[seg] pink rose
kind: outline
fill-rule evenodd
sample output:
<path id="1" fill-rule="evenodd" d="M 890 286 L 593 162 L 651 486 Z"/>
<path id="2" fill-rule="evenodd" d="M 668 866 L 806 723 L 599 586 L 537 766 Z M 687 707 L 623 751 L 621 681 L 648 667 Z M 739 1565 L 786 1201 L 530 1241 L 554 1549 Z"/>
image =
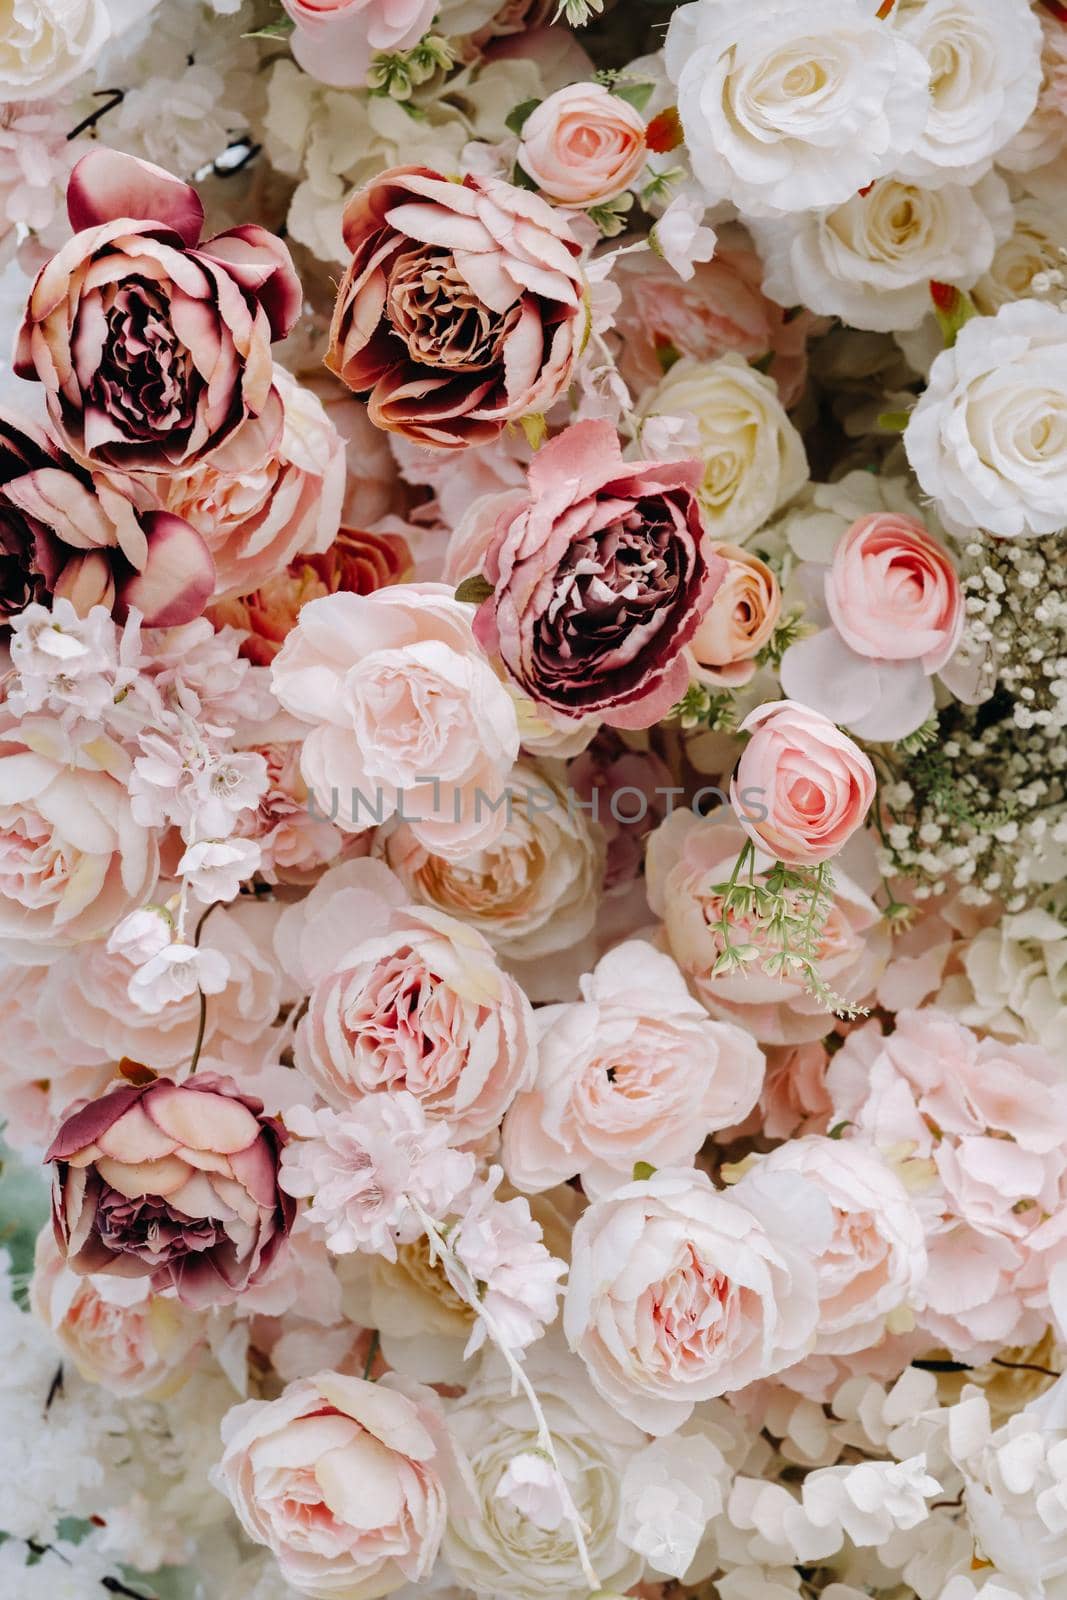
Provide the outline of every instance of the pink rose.
<path id="1" fill-rule="evenodd" d="M 52 1230 L 46 1227 L 38 1237 L 29 1299 L 33 1310 L 83 1377 L 124 1398 L 146 1394 L 153 1397 L 175 1391 L 194 1366 L 206 1343 L 206 1319 L 174 1298 L 151 1294 L 145 1280 L 103 1275 L 89 1278 L 72 1272 L 57 1249 Z"/>
<path id="2" fill-rule="evenodd" d="M 733 1191 L 743 1200 L 749 1185 L 757 1185 L 768 1175 L 795 1172 L 824 1193 L 832 1208 L 833 1222 L 830 1240 L 815 1260 L 819 1318 L 815 1354 L 852 1354 L 876 1344 L 885 1336 L 887 1316 L 912 1304 L 926 1281 L 927 1261 L 923 1222 L 901 1181 L 873 1146 L 861 1140 L 811 1136 L 788 1141 L 759 1160 Z"/>
<path id="3" fill-rule="evenodd" d="M 283 707 L 313 726 L 303 745 L 301 771 L 324 816 L 355 832 L 401 810 L 418 838 L 437 853 L 456 857 L 495 839 L 507 824 L 505 781 L 520 747 L 515 708 L 510 696 L 479 651 L 471 630 L 470 612 L 441 584 L 404 584 L 364 596 L 340 592 L 307 603 L 271 667 L 274 690 Z"/>
<path id="4" fill-rule="evenodd" d="M 132 472 L 184 472 L 206 459 L 224 470 L 241 471 L 273 448 L 282 430 L 282 404 L 272 381 L 271 341 L 288 333 L 301 306 L 300 286 L 284 243 L 260 227 L 245 224 L 199 243 L 204 211 L 196 191 L 156 166 L 100 146 L 81 159 L 71 175 L 67 199 L 74 237 L 44 266 L 35 281 L 18 339 L 14 366 L 20 376 L 43 383 L 52 419 L 75 457 L 91 465 Z"/>
<path id="5" fill-rule="evenodd" d="M 825 1080 L 830 1055 L 820 1039 L 792 1046 L 775 1048 L 767 1051 L 767 1068 L 759 1103 L 759 1127 L 769 1139 L 790 1139 L 803 1134 L 829 1132 L 831 1103 Z"/>
<path id="6" fill-rule="evenodd" d="M 239 1093 L 231 1080 L 203 1073 L 181 1085 L 159 1078 L 140 1088 L 125 1082 L 66 1116 L 44 1159 L 53 1164 L 53 1220 L 57 1242 L 74 1272 L 149 1278 L 154 1290 L 172 1288 L 190 1306 L 226 1304 L 266 1274 L 285 1242 L 295 1214 L 293 1203 L 277 1186 L 278 1157 L 286 1135 L 276 1122 L 263 1116 L 261 1102 Z"/>
<path id="7" fill-rule="evenodd" d="M 809 1350 L 818 1315 L 814 1273 L 806 1254 L 774 1234 L 733 1194 L 717 1192 L 704 1171 L 669 1167 L 619 1188 L 590 1206 L 575 1225 L 563 1327 L 570 1347 L 583 1359 L 594 1387 L 623 1417 L 657 1436 L 673 1432 L 687 1420 L 696 1404 L 743 1387 L 789 1366 Z M 795 1225 L 802 1227 L 802 1183 L 789 1186 Z"/>
<path id="8" fill-rule="evenodd" d="M 691 994 L 674 960 L 637 939 L 618 946 L 580 980 L 581 1001 L 544 1007 L 536 1013 L 540 1039 L 536 1082 L 516 1099 L 504 1122 L 503 1161 L 508 1177 L 520 1189 L 537 1192 L 579 1175 L 586 1193 L 597 1197 L 631 1176 L 637 1160 L 659 1167 L 692 1163 L 707 1134 L 740 1121 L 754 1106 L 763 1074 L 763 1056 L 748 1033 L 727 1023 L 713 1022 Z"/>
<path id="9" fill-rule="evenodd" d="M 600 204 L 625 191 L 641 172 L 647 157 L 644 119 L 634 107 L 596 82 L 573 84 L 556 91 L 533 110 L 522 127 L 518 155 L 519 165 L 547 196 L 561 204 L 583 207 Z"/>
<path id="10" fill-rule="evenodd" d="M 13 720 L 9 713 L 0 724 L 0 954 L 21 965 L 48 960 L 82 941 L 105 936 L 122 917 L 146 899 L 156 880 L 159 853 L 153 832 L 134 821 L 129 795 L 130 757 L 120 746 L 102 736 L 83 746 L 66 742 L 55 719 L 42 715 Z"/>
<path id="11" fill-rule="evenodd" d="M 738 823 L 721 814 L 703 818 L 688 810 L 676 810 L 650 835 L 646 860 L 649 905 L 663 921 L 663 939 L 710 1014 L 740 1023 L 764 1044 L 795 1044 L 824 1038 L 828 1026 L 823 1004 L 806 992 L 802 978 L 795 975 L 771 975 L 750 966 L 741 972 L 715 975 L 714 969 L 723 947 L 718 925 L 723 914 L 720 888 L 728 879 L 746 836 Z M 843 869 L 835 864 L 832 897 L 818 940 L 819 970 L 836 993 L 858 1002 L 872 992 L 888 961 L 891 936 L 876 904 Z M 764 881 L 773 863 L 760 852 L 756 861 L 756 882 Z M 765 926 L 745 933 L 770 954 Z"/>
<path id="12" fill-rule="evenodd" d="M 699 462 L 624 462 L 615 430 L 605 421 L 584 421 L 569 428 L 536 454 L 528 472 L 529 494 L 523 504 L 509 497 L 500 510 L 487 550 L 484 571 L 495 592 L 479 609 L 474 628 L 486 650 L 499 655 L 518 686 L 538 707 L 565 718 L 597 717 L 612 727 L 648 728 L 684 695 L 690 675 L 682 648 L 692 639 L 727 569 L 705 531 L 695 492 L 703 474 Z"/>
<path id="13" fill-rule="evenodd" d="M 326 363 L 355 393 L 366 394 L 369 414 L 377 426 L 434 448 L 455 449 L 489 442 L 524 415 L 545 412 L 566 390 L 587 330 L 584 285 L 578 262 L 581 249 L 566 220 L 539 197 L 498 179 L 468 176 L 458 185 L 427 168 L 399 167 L 385 171 L 347 201 L 343 220 L 344 238 L 353 258 L 339 287 Z"/>
<path id="14" fill-rule="evenodd" d="M 402 52 L 418 42 L 428 30 L 437 8 L 437 0 L 283 0 L 284 8 L 297 27 L 290 42 L 295 59 L 305 71 L 322 83 L 340 87 L 363 87 L 367 69 L 375 52 Z"/>
<path id="15" fill-rule="evenodd" d="M 451 1444 L 438 1398 L 431 1390 L 391 1373 L 374 1382 L 332 1371 L 293 1381 L 275 1401 L 250 1401 L 231 1410 L 223 1422 L 223 1455 L 211 1479 L 232 1504 L 248 1537 L 271 1551 L 287 1584 L 312 1596 L 336 1595 L 344 1600 L 375 1600 L 408 1583 L 418 1584 L 428 1577 L 440 1548 L 449 1508 L 467 1510 L 469 1472 Z"/>
<path id="16" fill-rule="evenodd" d="M 714 547 L 715 553 L 727 562 L 727 572 L 689 646 L 699 681 L 736 687 L 748 682 L 756 670 L 756 658 L 772 636 L 781 611 L 781 591 L 775 574 L 760 557 L 738 546 L 719 541 Z"/>
<path id="17" fill-rule="evenodd" d="M 875 771 L 868 757 L 825 716 L 787 700 L 760 706 L 746 717 L 739 729 L 752 735 L 741 754 L 731 784 L 731 801 L 742 827 L 755 844 L 791 866 L 811 866 L 835 856 L 854 832 L 863 825 L 876 793 Z M 767 815 L 759 817 L 756 804 Z"/>
<path id="18" fill-rule="evenodd" d="M 47 1145 L 59 1117 L 75 1099 L 91 1098 L 103 1092 L 114 1076 L 113 1057 L 102 1063 L 98 1051 L 57 1034 L 55 1005 L 49 982 L 52 966 L 6 966 L 0 972 L 0 1007 L 5 1022 L 0 1037 L 0 1117 L 4 1122 L 4 1141 L 14 1149 L 34 1148 L 38 1152 Z"/>

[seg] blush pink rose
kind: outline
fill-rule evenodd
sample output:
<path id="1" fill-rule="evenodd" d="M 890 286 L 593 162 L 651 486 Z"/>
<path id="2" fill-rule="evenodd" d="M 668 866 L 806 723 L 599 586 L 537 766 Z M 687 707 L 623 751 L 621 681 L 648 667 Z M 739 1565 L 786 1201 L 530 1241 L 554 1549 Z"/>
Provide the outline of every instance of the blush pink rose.
<path id="1" fill-rule="evenodd" d="M 714 545 L 715 553 L 727 562 L 727 572 L 689 646 L 697 679 L 708 684 L 739 686 L 749 681 L 756 669 L 756 658 L 771 639 L 781 611 L 781 590 L 774 572 L 759 556 L 731 543 L 719 542 Z"/>
<path id="2" fill-rule="evenodd" d="M 812 866 L 835 856 L 866 819 L 875 796 L 876 782 L 873 764 L 861 749 L 826 717 L 799 704 L 786 700 L 757 707 L 739 726 L 751 736 L 740 757 L 731 784 L 731 802 L 742 827 L 755 844 L 791 866 Z"/>
<path id="3" fill-rule="evenodd" d="M 469 1508 L 469 1472 L 451 1443 L 438 1397 L 430 1390 L 390 1372 L 375 1382 L 335 1372 L 320 1372 L 314 1377 L 296 1379 L 274 1401 L 250 1401 L 231 1410 L 223 1422 L 223 1455 L 211 1479 L 230 1501 L 248 1537 L 272 1551 L 284 1581 L 302 1594 L 372 1600 L 428 1578 L 440 1548 L 450 1505 L 457 1513 Z"/>
<path id="4" fill-rule="evenodd" d="M 580 1175 L 585 1192 L 596 1197 L 629 1178 L 637 1160 L 659 1167 L 691 1163 L 708 1134 L 741 1120 L 754 1106 L 763 1076 L 763 1056 L 749 1033 L 730 1024 L 712 1021 L 691 994 L 674 960 L 638 939 L 618 946 L 580 980 L 581 1001 L 543 1007 L 536 1012 L 540 1041 L 536 1082 L 516 1099 L 504 1122 L 503 1161 L 508 1178 L 520 1189 L 535 1193 Z"/>
<path id="5" fill-rule="evenodd" d="M 301 289 L 285 244 L 260 227 L 246 224 L 200 242 L 204 210 L 195 191 L 160 168 L 101 145 L 82 158 L 71 175 L 67 199 L 74 235 L 41 270 L 34 284 L 18 339 L 14 367 L 20 376 L 43 383 L 50 415 L 72 454 L 89 465 L 129 472 L 185 472 L 207 458 L 216 466 L 237 471 L 261 459 L 279 438 L 284 413 L 273 379 L 271 342 L 288 334 L 301 307 Z"/>
<path id="6" fill-rule="evenodd" d="M 53 1221 L 56 1239 L 69 1266 L 79 1274 L 107 1273 L 149 1279 L 154 1290 L 173 1288 L 189 1306 L 226 1304 L 266 1274 L 285 1243 L 296 1209 L 277 1184 L 278 1159 L 286 1135 L 278 1123 L 262 1115 L 262 1102 L 239 1093 L 231 1080 L 203 1073 L 181 1085 L 159 1078 L 142 1087 L 120 1082 L 102 1097 L 67 1114 L 44 1159 L 53 1164 Z"/>
<path id="7" fill-rule="evenodd" d="M 567 388 L 588 327 L 579 245 L 566 219 L 539 197 L 497 178 L 468 176 L 458 184 L 425 167 L 397 167 L 384 172 L 348 200 L 343 217 L 344 240 L 353 255 L 337 294 L 326 364 L 354 393 L 367 394 L 368 414 L 377 426 L 434 449 L 460 449 L 494 440 L 509 422 L 549 409 Z"/>
<path id="8" fill-rule="evenodd" d="M 339 592 L 307 603 L 271 667 L 274 690 L 283 707 L 312 727 L 301 750 L 301 772 L 323 816 L 354 832 L 400 811 L 420 841 L 439 854 L 455 857 L 493 841 L 506 827 L 505 781 L 520 748 L 516 712 L 511 698 L 479 650 L 471 630 L 470 611 L 442 584 L 403 584 L 364 596 Z"/>
<path id="9" fill-rule="evenodd" d="M 877 1344 L 886 1334 L 886 1319 L 893 1313 L 914 1303 L 925 1283 L 927 1260 L 924 1229 L 920 1214 L 901 1181 L 873 1146 L 862 1140 L 811 1136 L 790 1140 L 759 1160 L 733 1191 L 744 1200 L 747 1184 L 757 1184 L 768 1174 L 797 1173 L 823 1192 L 831 1204 L 833 1220 L 831 1238 L 815 1260 L 819 1315 L 814 1352 L 818 1354 L 851 1354 Z"/>
<path id="10" fill-rule="evenodd" d="M 522 127 L 518 155 L 519 165 L 547 196 L 562 204 L 583 207 L 597 205 L 617 196 L 637 178 L 647 159 L 644 118 L 634 107 L 599 83 L 576 83 L 557 90 L 533 110 Z"/>
<path id="11" fill-rule="evenodd" d="M 696 1404 L 743 1387 L 787 1367 L 809 1351 L 819 1314 L 814 1275 L 808 1256 L 773 1238 L 756 1215 L 732 1194 L 717 1192 L 704 1172 L 690 1168 L 664 1168 L 647 1179 L 627 1184 L 589 1206 L 575 1226 L 563 1321 L 568 1343 L 584 1362 L 595 1389 L 623 1417 L 657 1436 L 673 1432 L 687 1421 Z M 792 1184 L 789 1197 L 796 1203 L 805 1186 Z"/>
<path id="12" fill-rule="evenodd" d="M 320 82 L 339 87 L 362 87 L 374 53 L 403 51 L 417 43 L 428 30 L 437 8 L 437 0 L 282 0 L 286 11 L 296 26 L 290 42 L 295 59 L 304 70 Z"/>
<path id="13" fill-rule="evenodd" d="M 100 1052 L 68 1037 L 60 1037 L 55 1025 L 57 1013 L 50 983 L 51 965 L 25 966 L 5 965 L 0 972 L 0 1008 L 5 1022 L 0 1035 L 0 1117 L 4 1124 L 4 1140 L 11 1148 L 40 1150 L 47 1145 L 58 1119 L 73 1101 L 102 1094 L 114 1077 L 113 1056 L 102 1062 Z"/>
<path id="14" fill-rule="evenodd" d="M 690 676 L 683 648 L 693 637 L 727 570 L 705 531 L 695 492 L 704 470 L 698 462 L 623 462 L 617 432 L 605 421 L 585 421 L 572 426 L 537 453 L 528 471 L 529 497 L 494 502 L 498 517 L 485 555 L 484 574 L 494 591 L 478 610 L 474 630 L 488 652 L 499 655 L 515 682 L 537 707 L 567 719 L 595 717 L 614 727 L 645 728 L 658 721 L 685 692 Z"/>
<path id="15" fill-rule="evenodd" d="M 854 523 L 836 547 L 824 587 L 832 622 L 847 645 L 861 655 L 889 661 L 920 660 L 926 673 L 937 673 L 957 648 L 963 624 L 963 599 L 957 574 L 947 551 L 915 519 L 889 513 L 867 516 Z"/>

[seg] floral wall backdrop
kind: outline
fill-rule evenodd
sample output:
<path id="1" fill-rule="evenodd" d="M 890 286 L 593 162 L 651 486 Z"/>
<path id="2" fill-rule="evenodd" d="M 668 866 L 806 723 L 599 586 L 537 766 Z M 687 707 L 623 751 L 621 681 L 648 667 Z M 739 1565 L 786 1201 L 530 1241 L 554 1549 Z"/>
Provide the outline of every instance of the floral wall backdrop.
<path id="1" fill-rule="evenodd" d="M 8 0 L 0 18 L 0 1593 L 15 1600 L 542 1600 L 1065 1600 L 1067 1553 L 1067 6 L 1046 0 Z"/>

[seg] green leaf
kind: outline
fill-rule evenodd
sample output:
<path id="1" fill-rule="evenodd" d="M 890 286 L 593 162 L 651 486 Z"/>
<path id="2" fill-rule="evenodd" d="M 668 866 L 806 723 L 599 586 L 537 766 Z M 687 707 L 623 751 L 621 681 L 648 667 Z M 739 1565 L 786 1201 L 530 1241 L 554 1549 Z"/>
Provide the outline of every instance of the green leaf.
<path id="1" fill-rule="evenodd" d="M 637 111 L 643 111 L 651 97 L 654 87 L 653 83 L 647 82 L 624 83 L 620 81 L 611 86 L 611 93 L 631 104 Z"/>
<path id="2" fill-rule="evenodd" d="M 456 588 L 454 597 L 457 601 L 479 605 L 493 594 L 493 586 L 480 573 L 465 578 Z"/>
<path id="3" fill-rule="evenodd" d="M 903 433 L 907 428 L 910 417 L 909 411 L 888 411 L 879 415 L 877 419 L 877 426 L 886 431 Z"/>
<path id="4" fill-rule="evenodd" d="M 265 25 L 258 29 L 244 34 L 243 38 L 262 38 L 266 39 L 285 38 L 292 34 L 295 30 L 295 24 L 289 16 L 283 16 L 276 21 Z"/>
<path id="5" fill-rule="evenodd" d="M 835 1125 L 829 1132 L 828 1137 L 835 1140 L 840 1140 L 846 1128 L 855 1124 L 848 1120 L 843 1120 Z"/>
<path id="6" fill-rule="evenodd" d="M 932 280 L 930 284 L 930 295 L 945 347 L 950 349 L 955 343 L 958 335 L 964 324 L 980 314 L 969 294 L 955 286 Z"/>
<path id="7" fill-rule="evenodd" d="M 637 1182 L 642 1181 L 646 1181 L 652 1177 L 657 1169 L 649 1163 L 644 1161 L 638 1161 L 633 1165 L 632 1181 Z"/>
<path id="8" fill-rule="evenodd" d="M 517 187 L 536 192 L 538 185 L 525 171 L 517 161 L 512 168 L 511 182 Z"/>
<path id="9" fill-rule="evenodd" d="M 530 98 L 516 105 L 506 118 L 505 123 L 506 127 L 517 136 L 521 136 L 524 124 L 535 109 L 543 102 L 538 98 Z"/>
<path id="10" fill-rule="evenodd" d="M 534 451 L 540 449 L 547 436 L 547 425 L 544 415 L 539 413 L 530 413 L 519 419 L 523 432 L 530 447 Z"/>

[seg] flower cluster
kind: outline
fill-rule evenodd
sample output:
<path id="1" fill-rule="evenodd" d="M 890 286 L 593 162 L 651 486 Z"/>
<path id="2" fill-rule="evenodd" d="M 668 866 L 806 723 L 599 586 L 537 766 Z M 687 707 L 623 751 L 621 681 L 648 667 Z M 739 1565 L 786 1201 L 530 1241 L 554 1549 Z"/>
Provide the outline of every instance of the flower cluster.
<path id="1" fill-rule="evenodd" d="M 0 492 L 0 1333 L 0 1591 L 29 1600 L 414 1600 L 1062 1600 L 1067 1547 L 1067 6 L 1058 0 L 156 0 L 15 0 L 0 16 Z"/>

